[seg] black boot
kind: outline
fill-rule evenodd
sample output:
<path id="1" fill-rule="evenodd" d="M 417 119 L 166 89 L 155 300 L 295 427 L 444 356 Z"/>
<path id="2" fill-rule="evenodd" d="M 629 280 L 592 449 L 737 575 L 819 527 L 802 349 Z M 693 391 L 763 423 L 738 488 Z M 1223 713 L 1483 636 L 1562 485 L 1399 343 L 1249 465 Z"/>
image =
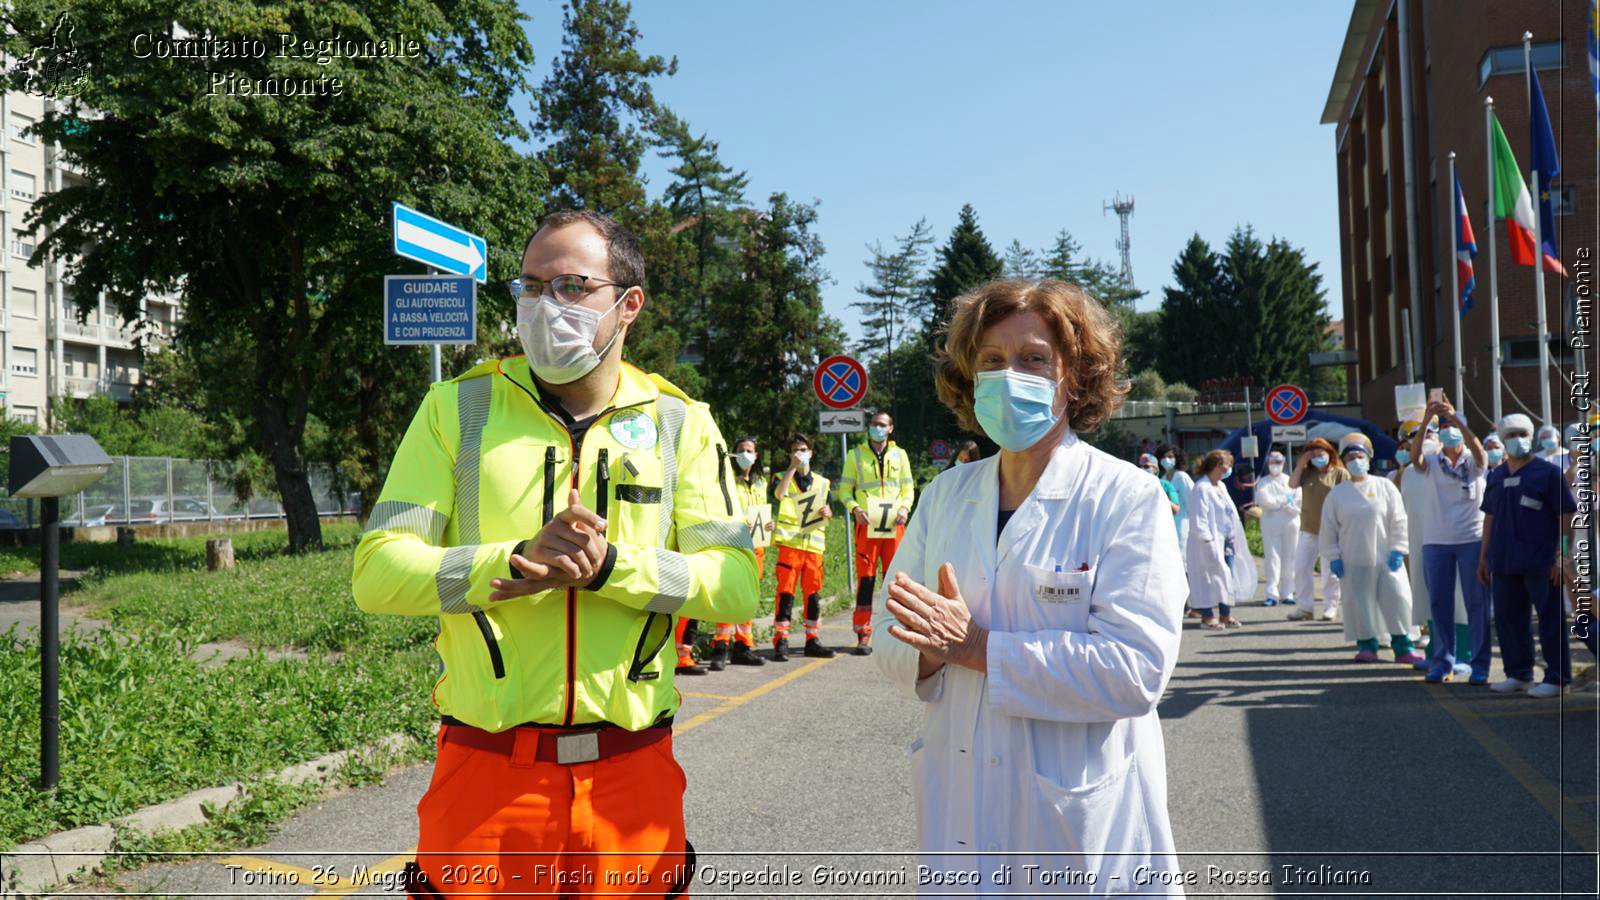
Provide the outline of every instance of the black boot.
<path id="1" fill-rule="evenodd" d="M 869 635 L 859 635 L 857 644 L 851 651 L 854 655 L 861 656 L 867 656 L 872 654 L 872 648 Z"/>
<path id="2" fill-rule="evenodd" d="M 729 662 L 729 649 L 728 642 L 723 642 L 719 641 L 714 643 L 713 650 L 708 666 L 711 671 L 723 671 Z"/>
<path id="3" fill-rule="evenodd" d="M 777 662 L 786 662 L 789 658 L 789 644 L 787 638 L 781 638 L 774 641 L 773 660 Z"/>
<path id="4" fill-rule="evenodd" d="M 735 641 L 732 646 L 731 655 L 729 662 L 733 665 L 744 666 L 764 666 L 767 661 L 754 653 L 752 648 L 740 642 Z"/>
<path id="5" fill-rule="evenodd" d="M 822 645 L 818 639 L 814 638 L 808 638 L 805 644 L 804 653 L 805 657 L 822 658 L 832 658 L 836 655 L 835 651 Z"/>

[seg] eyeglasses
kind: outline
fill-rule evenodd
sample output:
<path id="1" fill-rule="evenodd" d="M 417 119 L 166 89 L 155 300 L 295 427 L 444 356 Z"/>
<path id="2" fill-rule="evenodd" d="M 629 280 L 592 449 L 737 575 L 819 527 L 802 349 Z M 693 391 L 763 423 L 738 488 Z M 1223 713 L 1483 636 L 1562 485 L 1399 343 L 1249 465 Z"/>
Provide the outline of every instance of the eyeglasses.
<path id="1" fill-rule="evenodd" d="M 579 274 L 560 274 L 548 280 L 525 276 L 509 281 L 506 285 L 517 302 L 534 302 L 546 294 L 559 302 L 569 304 L 577 303 L 603 286 L 621 286 L 616 282 Z"/>

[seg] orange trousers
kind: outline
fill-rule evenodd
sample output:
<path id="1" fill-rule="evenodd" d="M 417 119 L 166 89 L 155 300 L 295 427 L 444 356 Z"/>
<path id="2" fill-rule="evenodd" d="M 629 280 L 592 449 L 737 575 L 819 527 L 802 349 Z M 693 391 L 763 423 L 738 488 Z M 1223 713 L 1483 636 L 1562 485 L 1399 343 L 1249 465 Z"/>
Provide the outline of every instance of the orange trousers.
<path id="1" fill-rule="evenodd" d="M 686 842 L 683 809 L 684 773 L 672 754 L 670 737 L 636 750 L 592 762 L 566 765 L 534 759 L 537 729 L 518 729 L 517 748 L 510 756 L 445 741 L 446 726 L 441 727 L 436 765 L 430 785 L 418 805 L 419 833 L 417 865 L 426 877 L 426 885 L 409 884 L 410 895 L 417 898 L 509 894 L 573 897 L 607 893 L 641 897 L 687 897 L 693 870 L 693 852 Z"/>

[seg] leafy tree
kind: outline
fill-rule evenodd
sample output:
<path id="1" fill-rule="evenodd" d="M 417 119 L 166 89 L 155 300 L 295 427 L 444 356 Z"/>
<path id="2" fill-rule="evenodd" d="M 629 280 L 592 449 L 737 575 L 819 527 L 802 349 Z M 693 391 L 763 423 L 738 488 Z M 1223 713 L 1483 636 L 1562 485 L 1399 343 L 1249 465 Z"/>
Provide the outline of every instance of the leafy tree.
<path id="1" fill-rule="evenodd" d="M 748 232 L 742 237 L 740 279 L 718 286 L 712 314 L 729 327 L 712 332 L 712 356 L 736 377 L 707 380 L 704 395 L 727 438 L 746 433 L 756 436 L 764 453 L 778 449 L 789 432 L 798 430 L 815 436 L 817 418 L 810 380 L 820 360 L 843 349 L 843 326 L 823 312 L 821 286 L 829 279 L 820 262 L 825 247 L 815 233 L 816 206 L 795 202 L 776 192 L 759 215 L 747 218 Z M 817 451 L 819 464 L 828 456 L 828 443 L 819 441 Z"/>
<path id="2" fill-rule="evenodd" d="M 550 208 L 588 207 L 609 214 L 642 207 L 645 197 L 640 165 L 649 143 L 646 131 L 655 129 L 662 111 L 654 97 L 650 79 L 676 74 L 677 60 L 641 53 L 637 46 L 642 35 L 631 17 L 631 4 L 625 0 L 568 0 L 563 11 L 563 50 L 536 95 L 537 117 L 533 133 L 549 143 L 538 156 L 550 175 Z"/>
<path id="3" fill-rule="evenodd" d="M 1166 391 L 1166 400 L 1173 402 L 1195 402 L 1198 397 L 1198 390 L 1182 382 L 1175 382 L 1167 384 Z"/>
<path id="4" fill-rule="evenodd" d="M 142 406 L 123 405 L 105 394 L 83 399 L 59 398 L 52 402 L 51 416 L 57 432 L 87 434 L 93 437 L 109 455 L 162 456 L 190 459 L 209 459 L 215 455 L 215 444 L 208 440 L 204 423 L 195 412 L 176 405 Z"/>
<path id="5" fill-rule="evenodd" d="M 886 377 L 887 405 L 897 415 L 898 406 L 895 349 L 905 338 L 922 296 L 929 249 L 934 241 L 926 219 L 920 219 L 905 236 L 898 237 L 894 251 L 886 251 L 876 242 L 869 246 L 872 256 L 868 263 L 873 280 L 856 288 L 866 299 L 851 304 L 863 312 L 861 323 L 865 333 L 859 348 L 871 357 Z"/>
<path id="6" fill-rule="evenodd" d="M 1220 330 L 1229 324 L 1220 318 L 1228 310 L 1227 287 L 1219 258 L 1199 235 L 1194 234 L 1173 265 L 1174 287 L 1165 288 L 1161 309 L 1159 370 L 1165 380 L 1197 383 L 1216 376 L 1224 368 L 1232 368 L 1225 362 L 1231 350 L 1227 345 L 1227 333 Z"/>
<path id="7" fill-rule="evenodd" d="M 1137 400 L 1158 401 L 1166 398 L 1166 385 L 1159 373 L 1153 370 L 1141 370 L 1131 380 L 1131 387 L 1126 399 Z"/>
<path id="8" fill-rule="evenodd" d="M 1031 248 L 1026 247 L 1016 238 L 1004 250 L 1004 273 L 1007 278 L 1033 279 L 1038 278 L 1042 265 L 1039 254 Z"/>
<path id="9" fill-rule="evenodd" d="M 11 89 L 22 89 L 36 73 L 27 48 L 46 45 L 59 14 L 71 11 L 85 75 L 51 107 L 35 130 L 74 160 L 85 181 L 44 195 L 34 204 L 27 223 L 47 232 L 32 260 L 62 259 L 81 303 L 105 290 L 126 320 L 138 317 L 137 298 L 149 292 L 180 291 L 186 308 L 177 334 L 180 351 L 206 366 L 198 386 L 207 415 L 250 423 L 244 443 L 269 462 L 286 510 L 290 547 L 299 550 L 321 546 L 321 531 L 305 467 L 313 400 L 335 394 L 322 414 L 339 423 L 355 415 L 353 359 L 377 359 L 373 390 L 392 391 L 382 380 L 407 355 L 378 350 L 373 296 L 396 263 L 390 251 L 390 203 L 399 200 L 468 227 L 489 239 L 491 276 L 509 278 L 546 186 L 536 164 L 510 145 L 527 136 L 509 107 L 533 58 L 520 13 L 510 0 L 470 0 L 443 8 L 423 0 L 364 6 L 359 16 L 342 4 L 283 4 L 245 0 L 224 5 L 188 4 L 175 13 L 137 0 L 103 0 L 90 13 L 69 0 L 17 0 L 5 10 Z M 178 25 L 191 34 L 224 34 L 276 44 L 279 33 L 338 34 L 350 40 L 392 40 L 395 34 L 426 33 L 430 39 L 415 58 L 340 57 L 326 61 L 274 54 L 230 59 L 222 86 L 206 67 L 127 53 L 127 34 L 168 31 Z M 287 83 L 295 85 L 295 97 L 264 93 Z M 391 401 L 414 406 L 415 394 Z"/>
<path id="10" fill-rule="evenodd" d="M 1159 309 L 1147 312 L 1137 312 L 1130 308 L 1118 307 L 1113 310 L 1123 331 L 1124 361 L 1129 372 L 1153 371 L 1158 369 L 1161 347 L 1161 332 L 1162 314 Z"/>

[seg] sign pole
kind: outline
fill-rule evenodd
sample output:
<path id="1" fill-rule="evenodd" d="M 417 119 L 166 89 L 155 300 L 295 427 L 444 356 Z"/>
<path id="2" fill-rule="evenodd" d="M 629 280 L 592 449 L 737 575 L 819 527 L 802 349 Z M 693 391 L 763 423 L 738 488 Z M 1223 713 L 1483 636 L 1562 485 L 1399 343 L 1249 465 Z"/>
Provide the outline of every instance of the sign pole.
<path id="1" fill-rule="evenodd" d="M 59 515 L 59 498 L 52 496 L 41 499 L 41 599 L 41 789 L 49 790 L 57 786 L 59 779 L 59 530 L 57 522 Z"/>
<path id="2" fill-rule="evenodd" d="M 847 590 L 852 592 L 856 589 L 858 578 L 855 568 L 854 561 L 856 547 L 854 534 L 855 528 L 853 517 L 848 517 L 845 524 L 847 536 Z M 846 433 L 840 432 L 841 446 L 841 479 L 843 472 L 843 468 L 848 455 L 848 437 Z"/>

